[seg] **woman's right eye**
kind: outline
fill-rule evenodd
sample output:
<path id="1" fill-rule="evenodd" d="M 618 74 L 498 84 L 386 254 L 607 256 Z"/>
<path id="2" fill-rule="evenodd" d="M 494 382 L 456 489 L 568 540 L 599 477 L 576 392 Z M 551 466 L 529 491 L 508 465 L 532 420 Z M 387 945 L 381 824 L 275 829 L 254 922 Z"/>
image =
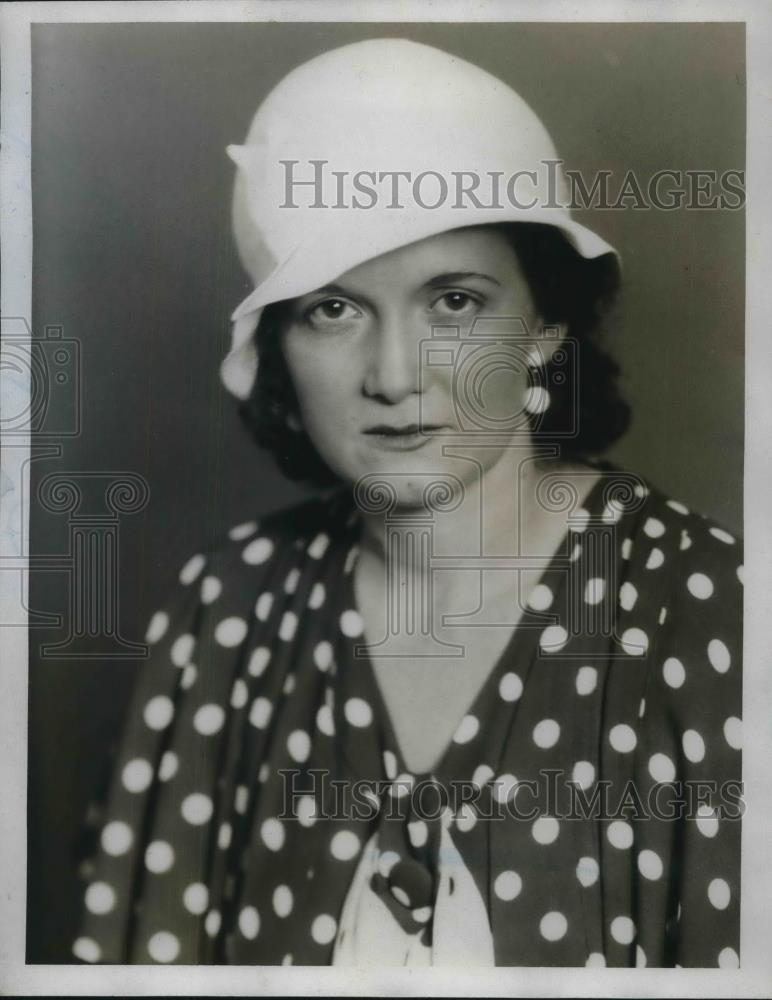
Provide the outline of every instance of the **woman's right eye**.
<path id="1" fill-rule="evenodd" d="M 361 315 L 360 311 L 347 301 L 337 298 L 329 298 L 317 303 L 306 312 L 306 319 L 314 326 L 331 326 L 335 324 L 356 318 Z"/>

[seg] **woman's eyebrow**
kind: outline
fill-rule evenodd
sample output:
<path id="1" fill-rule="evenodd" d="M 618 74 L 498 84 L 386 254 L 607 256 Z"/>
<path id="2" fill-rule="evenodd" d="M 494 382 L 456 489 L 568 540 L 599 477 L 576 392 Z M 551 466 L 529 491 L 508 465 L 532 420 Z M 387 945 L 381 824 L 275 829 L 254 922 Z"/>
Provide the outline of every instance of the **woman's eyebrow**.
<path id="1" fill-rule="evenodd" d="M 437 275 L 427 281 L 425 287 L 434 288 L 455 284 L 466 279 L 473 278 L 482 279 L 490 282 L 496 285 L 500 286 L 500 282 L 494 277 L 485 273 L 475 272 L 449 272 Z"/>

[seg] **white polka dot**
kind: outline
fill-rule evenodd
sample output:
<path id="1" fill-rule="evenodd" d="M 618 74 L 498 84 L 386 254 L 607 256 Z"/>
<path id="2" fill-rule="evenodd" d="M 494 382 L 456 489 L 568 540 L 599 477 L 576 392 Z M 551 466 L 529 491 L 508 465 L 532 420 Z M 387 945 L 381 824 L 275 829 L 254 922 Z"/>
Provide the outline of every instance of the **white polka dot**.
<path id="1" fill-rule="evenodd" d="M 575 685 L 578 694 L 584 696 L 591 694 L 595 690 L 597 683 L 597 669 L 591 666 L 584 666 L 579 668 L 576 677 Z"/>
<path id="2" fill-rule="evenodd" d="M 607 837 L 610 844 L 617 849 L 624 850 L 628 849 L 632 846 L 634 837 L 632 828 L 630 824 L 624 821 L 617 820 L 610 823 L 607 830 Z"/>
<path id="3" fill-rule="evenodd" d="M 709 530 L 710 534 L 717 539 L 727 544 L 735 544 L 735 538 L 723 529 L 716 527 L 710 527 Z"/>
<path id="4" fill-rule="evenodd" d="M 638 591 L 634 585 L 628 581 L 621 586 L 619 594 L 621 607 L 626 611 L 631 611 L 636 603 L 638 595 Z"/>
<path id="5" fill-rule="evenodd" d="M 572 531 L 580 533 L 585 531 L 590 517 L 589 513 L 586 509 L 579 507 L 569 517 L 569 526 Z"/>
<path id="6" fill-rule="evenodd" d="M 183 893 L 183 905 L 189 912 L 195 915 L 201 915 L 206 911 L 209 901 L 209 894 L 207 886 L 199 881 L 188 885 Z"/>
<path id="7" fill-rule="evenodd" d="M 682 529 L 681 533 L 681 537 L 679 547 L 680 551 L 684 551 L 688 550 L 691 546 L 692 542 L 690 535 L 686 529 Z"/>
<path id="8" fill-rule="evenodd" d="M 536 842 L 543 845 L 548 845 L 555 841 L 559 834 L 559 822 L 553 817 L 540 817 L 533 823 L 531 831 L 533 837 Z"/>
<path id="9" fill-rule="evenodd" d="M 299 797 L 295 810 L 296 815 L 300 825 L 307 829 L 313 826 L 317 819 L 316 802 L 313 795 L 306 794 Z"/>
<path id="10" fill-rule="evenodd" d="M 318 669 L 324 672 L 328 670 L 332 662 L 333 656 L 333 652 L 331 644 L 326 641 L 321 641 L 315 646 L 313 657 L 316 665 Z"/>
<path id="11" fill-rule="evenodd" d="M 524 397 L 524 409 L 529 413 L 535 415 L 542 414 L 549 408 L 550 402 L 550 396 L 548 390 L 543 386 L 536 385 L 528 387 Z"/>
<path id="12" fill-rule="evenodd" d="M 258 599 L 255 606 L 255 616 L 260 621 L 266 621 L 269 617 L 273 604 L 273 595 L 268 592 L 264 592 Z"/>
<path id="13" fill-rule="evenodd" d="M 611 921 L 610 929 L 613 939 L 618 943 L 624 945 L 628 945 L 633 941 L 636 931 L 634 923 L 629 917 L 623 916 L 618 916 Z"/>
<path id="14" fill-rule="evenodd" d="M 661 783 L 665 783 L 674 781 L 676 776 L 676 770 L 673 761 L 666 755 L 662 753 L 656 753 L 650 757 L 648 764 L 648 769 L 653 781 Z"/>
<path id="15" fill-rule="evenodd" d="M 361 843 L 356 834 L 351 831 L 345 830 L 336 833 L 332 838 L 330 844 L 330 850 L 333 857 L 340 861 L 348 861 L 355 857 L 360 851 Z"/>
<path id="16" fill-rule="evenodd" d="M 606 966 L 606 961 L 604 955 L 598 952 L 592 952 L 588 957 L 585 963 L 585 967 L 596 968 L 601 968 Z"/>
<path id="17" fill-rule="evenodd" d="M 372 722 L 372 711 L 370 706 L 367 702 L 360 698 L 355 697 L 347 700 L 344 706 L 344 715 L 349 724 L 356 727 L 366 727 Z"/>
<path id="18" fill-rule="evenodd" d="M 238 616 L 231 616 L 219 622 L 215 629 L 214 634 L 215 640 L 222 646 L 229 648 L 237 646 L 243 641 L 247 634 L 248 628 L 246 621 Z"/>
<path id="19" fill-rule="evenodd" d="M 702 835 L 708 838 L 712 838 L 716 836 L 718 832 L 718 819 L 713 809 L 707 805 L 702 805 L 697 809 L 696 822 L 697 828 Z"/>
<path id="20" fill-rule="evenodd" d="M 668 611 L 667 607 L 663 606 L 660 611 L 658 618 L 658 624 L 663 625 L 667 617 Z"/>
<path id="21" fill-rule="evenodd" d="M 664 679 L 670 687 L 676 689 L 681 687 L 685 681 L 686 677 L 685 669 L 680 660 L 674 657 L 670 657 L 664 662 L 662 670 Z"/>
<path id="22" fill-rule="evenodd" d="M 250 676 L 254 677 L 258 677 L 262 675 L 271 657 L 271 651 L 266 647 L 262 646 L 257 648 L 252 652 L 247 669 Z"/>
<path id="23" fill-rule="evenodd" d="M 462 718 L 452 738 L 454 743 L 459 744 L 465 744 L 471 741 L 477 734 L 479 730 L 479 721 L 474 715 L 468 714 Z"/>
<path id="24" fill-rule="evenodd" d="M 168 614 L 162 611 L 155 612 L 150 621 L 145 636 L 145 641 L 150 644 L 158 642 L 167 631 L 170 621 Z"/>
<path id="25" fill-rule="evenodd" d="M 536 611 L 545 611 L 550 607 L 553 601 L 553 591 L 546 585 L 540 582 L 533 589 L 529 597 L 528 602 L 529 607 Z"/>
<path id="26" fill-rule="evenodd" d="M 251 565 L 256 565 L 261 564 L 270 558 L 274 547 L 272 542 L 266 538 L 257 538 L 250 542 L 242 551 L 242 559 L 247 563 Z"/>
<path id="27" fill-rule="evenodd" d="M 247 787 L 243 785 L 238 785 L 235 791 L 234 798 L 234 808 L 236 812 L 242 815 L 246 812 L 249 798 L 249 792 Z"/>
<path id="28" fill-rule="evenodd" d="M 340 618 L 340 627 L 343 634 L 350 638 L 355 638 L 361 636 L 364 630 L 364 624 L 360 614 L 354 610 L 348 610 L 343 612 Z"/>
<path id="29" fill-rule="evenodd" d="M 160 963 L 166 963 L 173 962 L 179 954 L 180 946 L 179 940 L 173 933 L 166 931 L 159 931 L 150 938 L 147 946 L 148 952 L 153 960 Z"/>
<path id="30" fill-rule="evenodd" d="M 686 506 L 679 502 L 674 500 L 667 500 L 666 505 L 676 512 L 682 515 L 689 515 L 689 510 Z"/>
<path id="31" fill-rule="evenodd" d="M 205 566 L 206 560 L 202 554 L 196 554 L 183 566 L 179 573 L 179 580 L 183 585 L 188 585 L 195 581 Z"/>
<path id="32" fill-rule="evenodd" d="M 708 898 L 712 906 L 717 909 L 722 910 L 727 908 L 731 900 L 731 891 L 727 882 L 721 878 L 715 878 L 709 883 L 707 892 Z"/>
<path id="33" fill-rule="evenodd" d="M 398 798 L 408 793 L 412 788 L 414 783 L 414 779 L 412 775 L 408 773 L 402 773 L 397 776 L 389 787 L 389 793 Z"/>
<path id="34" fill-rule="evenodd" d="M 505 773 L 497 778 L 493 785 L 493 793 L 498 802 L 505 803 L 509 800 L 516 790 L 518 783 L 517 777 L 509 773 Z"/>
<path id="35" fill-rule="evenodd" d="M 187 796 L 183 801 L 180 808 L 181 814 L 186 821 L 192 825 L 201 825 L 207 822 L 211 817 L 213 810 L 213 804 L 211 799 L 207 795 L 200 793 L 194 793 Z"/>
<path id="36" fill-rule="evenodd" d="M 308 733 L 302 730 L 295 730 L 289 736 L 287 742 L 287 748 L 290 755 L 296 762 L 301 763 L 305 762 L 308 758 L 311 748 L 311 742 Z"/>
<path id="37" fill-rule="evenodd" d="M 543 652 L 548 653 L 555 653 L 560 651 L 565 645 L 568 639 L 568 635 L 565 629 L 559 625 L 551 625 L 544 629 L 540 639 L 540 646 Z"/>
<path id="38" fill-rule="evenodd" d="M 274 891 L 272 899 L 272 903 L 274 911 L 278 917 L 285 918 L 292 912 L 293 906 L 293 895 L 291 890 L 288 886 L 283 884 L 277 887 Z"/>
<path id="39" fill-rule="evenodd" d="M 248 701 L 249 695 L 248 687 L 243 679 L 237 678 L 234 684 L 231 695 L 230 703 L 233 708 L 238 710 L 244 707 Z"/>
<path id="40" fill-rule="evenodd" d="M 729 670 L 731 663 L 731 655 L 727 646 L 721 639 L 712 639 L 708 645 L 708 657 L 711 664 L 716 671 L 723 674 Z"/>
<path id="41" fill-rule="evenodd" d="M 656 569 L 662 566 L 664 562 L 664 553 L 657 547 L 653 547 L 647 559 L 646 568 L 650 570 Z"/>
<path id="42" fill-rule="evenodd" d="M 742 746 L 742 723 L 740 719 L 736 717 L 729 717 L 725 722 L 723 728 L 724 737 L 729 746 L 736 750 L 740 750 Z"/>
<path id="43" fill-rule="evenodd" d="M 499 695 L 504 701 L 511 702 L 517 701 L 521 697 L 523 689 L 523 685 L 519 676 L 511 671 L 502 676 L 499 686 Z"/>
<path id="44" fill-rule="evenodd" d="M 744 585 L 744 565 L 739 565 L 736 569 L 736 574 L 741 585 Z"/>
<path id="45" fill-rule="evenodd" d="M 153 776 L 153 770 L 150 764 L 147 760 L 137 758 L 128 762 L 123 768 L 121 778 L 123 786 L 130 792 L 135 793 L 139 793 L 148 788 L 151 783 Z"/>
<path id="46" fill-rule="evenodd" d="M 353 544 L 347 555 L 344 565 L 344 573 L 349 574 L 356 564 L 360 551 L 359 546 Z"/>
<path id="47" fill-rule="evenodd" d="M 628 724 L 617 724 L 609 731 L 609 740 L 610 744 L 614 750 L 620 753 L 630 753 L 635 747 L 637 742 L 637 738 L 634 730 Z"/>
<path id="48" fill-rule="evenodd" d="M 244 540 L 256 531 L 258 526 L 257 521 L 248 521 L 233 527 L 229 530 L 228 535 L 231 540 L 238 541 Z"/>
<path id="49" fill-rule="evenodd" d="M 295 676 L 292 674 L 288 674 L 285 679 L 282 690 L 283 690 L 283 693 L 289 695 L 295 690 L 296 682 Z"/>
<path id="50" fill-rule="evenodd" d="M 550 719 L 546 719 L 539 722 L 534 728 L 532 736 L 535 744 L 542 749 L 548 749 L 554 746 L 558 742 L 560 735 L 560 727 L 556 720 Z"/>
<path id="51" fill-rule="evenodd" d="M 646 699 L 642 698 L 639 705 L 638 717 L 643 718 L 645 714 L 646 708 Z"/>
<path id="52" fill-rule="evenodd" d="M 72 951 L 75 956 L 84 962 L 93 963 L 99 962 L 101 955 L 101 950 L 98 944 L 92 938 L 81 936 L 73 944 Z"/>
<path id="53" fill-rule="evenodd" d="M 158 776 L 161 781 L 167 781 L 172 779 L 177 773 L 179 766 L 179 757 L 172 751 L 166 751 L 162 757 L 159 765 Z"/>
<path id="54" fill-rule="evenodd" d="M 318 533 L 308 547 L 307 551 L 310 556 L 315 559 L 320 559 L 324 554 L 328 548 L 330 539 L 328 535 L 324 533 Z"/>
<path id="55" fill-rule="evenodd" d="M 334 939 L 337 929 L 337 924 L 333 917 L 327 914 L 321 914 L 314 919 L 311 929 L 311 934 L 314 941 L 318 944 L 323 945 L 327 945 Z"/>
<path id="56" fill-rule="evenodd" d="M 253 941 L 258 935 L 260 927 L 260 919 L 257 909 L 253 906 L 246 906 L 239 911 L 238 922 L 239 932 L 246 938 Z"/>
<path id="57" fill-rule="evenodd" d="M 576 872 L 577 878 L 581 885 L 586 888 L 591 886 L 597 882 L 599 875 L 599 866 L 597 861 L 591 856 L 581 857 L 577 865 Z"/>
<path id="58" fill-rule="evenodd" d="M 562 939 L 565 935 L 567 931 L 567 921 L 564 915 L 558 911 L 551 911 L 544 915 L 541 920 L 539 927 L 541 936 L 546 940 L 551 941 L 556 941 Z"/>
<path id="59" fill-rule="evenodd" d="M 418 848 L 423 847 L 428 838 L 428 828 L 425 822 L 421 820 L 408 822 L 408 836 L 413 847 Z"/>
<path id="60" fill-rule="evenodd" d="M 718 954 L 718 965 L 720 968 L 731 969 L 739 968 L 739 957 L 736 951 L 730 947 L 726 947 Z"/>
<path id="61" fill-rule="evenodd" d="M 392 884 L 391 889 L 392 894 L 404 907 L 410 908 L 412 904 L 409 896 L 405 890 L 398 886 Z"/>
<path id="62" fill-rule="evenodd" d="M 582 549 L 581 543 L 575 541 L 570 558 L 570 562 L 576 562 L 580 555 L 581 555 Z"/>
<path id="63" fill-rule="evenodd" d="M 647 964 L 647 958 L 645 953 L 641 946 L 637 944 L 636 949 L 636 968 L 645 968 Z"/>
<path id="64" fill-rule="evenodd" d="M 632 550 L 632 541 L 630 538 L 626 538 L 623 542 L 621 548 L 621 554 L 623 559 L 629 560 Z"/>
<path id="65" fill-rule="evenodd" d="M 222 583 L 217 577 L 209 575 L 204 578 L 202 582 L 200 591 L 201 599 L 204 604 L 211 604 L 219 597 L 222 591 Z"/>
<path id="66" fill-rule="evenodd" d="M 189 690 L 195 682 L 197 678 L 197 669 L 193 664 L 189 664 L 183 668 L 180 680 L 180 687 L 184 690 Z"/>
<path id="67" fill-rule="evenodd" d="M 294 637 L 296 632 L 298 621 L 297 615 L 291 611 L 286 611 L 283 616 L 280 624 L 279 633 L 279 638 L 285 641 L 291 641 Z"/>
<path id="68" fill-rule="evenodd" d="M 308 601 L 309 608 L 314 609 L 320 608 L 324 603 L 326 595 L 325 589 L 323 583 L 318 582 L 313 585 Z"/>
<path id="69" fill-rule="evenodd" d="M 705 758 L 705 744 L 701 735 L 695 730 L 690 729 L 683 734 L 682 743 L 684 754 L 689 761 L 693 763 L 699 763 Z"/>
<path id="70" fill-rule="evenodd" d="M 164 841 L 157 840 L 150 843 L 147 848 L 145 854 L 145 865 L 152 872 L 156 874 L 160 874 L 169 870 L 174 863 L 175 856 L 174 851 L 170 844 Z"/>
<path id="71" fill-rule="evenodd" d="M 109 912 L 114 908 L 116 900 L 116 894 L 112 887 L 103 881 L 99 881 L 90 885 L 86 891 L 85 896 L 85 903 L 86 907 L 90 912 L 98 915 L 102 915 Z"/>
<path id="72" fill-rule="evenodd" d="M 495 773 L 491 767 L 485 764 L 480 764 L 475 770 L 472 777 L 472 782 L 481 788 L 489 782 L 493 778 Z"/>
<path id="73" fill-rule="evenodd" d="M 398 769 L 398 765 L 396 757 L 391 750 L 384 750 L 383 755 L 384 768 L 387 777 L 392 780 L 396 777 Z"/>
<path id="74" fill-rule="evenodd" d="M 111 821 L 103 828 L 100 840 L 102 847 L 106 853 L 112 856 L 119 856 L 127 852 L 130 848 L 133 842 L 133 834 L 131 828 L 124 821 Z"/>
<path id="75" fill-rule="evenodd" d="M 211 703 L 207 703 L 199 708 L 194 715 L 193 724 L 195 729 L 199 734 L 207 736 L 216 734 L 223 726 L 225 719 L 225 712 L 221 706 Z"/>
<path id="76" fill-rule="evenodd" d="M 651 538 L 660 538 L 665 532 L 665 526 L 658 518 L 649 517 L 644 524 L 643 529 L 646 535 Z"/>
<path id="77" fill-rule="evenodd" d="M 709 577 L 702 573 L 692 573 L 687 580 L 687 587 L 690 593 L 696 598 L 703 600 L 710 598 L 714 590 L 713 584 Z"/>
<path id="78" fill-rule="evenodd" d="M 605 593 L 605 580 L 598 578 L 592 578 L 586 582 L 584 596 L 585 602 L 591 605 L 597 605 L 602 601 Z"/>
<path id="79" fill-rule="evenodd" d="M 433 911 L 431 906 L 426 906 L 424 907 L 417 908 L 412 911 L 413 919 L 420 923 L 426 923 L 430 918 Z"/>
<path id="80" fill-rule="evenodd" d="M 640 852 L 637 860 L 638 868 L 642 876 L 649 880 L 653 881 L 661 878 L 664 870 L 663 862 L 657 853 L 649 849 L 645 849 Z"/>
<path id="81" fill-rule="evenodd" d="M 227 822 L 223 822 L 218 830 L 217 843 L 219 849 L 223 850 L 227 850 L 230 846 L 232 839 L 232 829 L 231 824 Z"/>
<path id="82" fill-rule="evenodd" d="M 316 724 L 321 733 L 329 737 L 333 737 L 335 733 L 334 719 L 332 710 L 329 705 L 322 705 L 317 713 L 316 720 Z"/>
<path id="83" fill-rule="evenodd" d="M 271 718 L 273 710 L 272 703 L 263 697 L 258 697 L 253 703 L 249 715 L 249 722 L 258 729 L 262 729 L 266 728 Z"/>
<path id="84" fill-rule="evenodd" d="M 170 723 L 174 714 L 174 707 L 172 702 L 167 696 L 159 695 L 154 697 L 146 704 L 143 715 L 144 721 L 149 728 L 156 730 L 161 730 L 167 727 Z"/>
<path id="85" fill-rule="evenodd" d="M 463 833 L 469 832 L 473 829 L 477 822 L 477 815 L 475 811 L 468 803 L 464 803 L 461 807 L 455 821 L 457 829 Z"/>
<path id="86" fill-rule="evenodd" d="M 624 650 L 628 655 L 635 656 L 643 655 L 647 652 L 649 642 L 647 634 L 641 628 L 629 628 L 622 633 L 621 640 L 621 644 Z"/>
<path id="87" fill-rule="evenodd" d="M 300 572 L 296 567 L 290 571 L 285 580 L 284 587 L 285 594 L 295 594 L 300 577 Z"/>
<path id="88" fill-rule="evenodd" d="M 574 766 L 572 773 L 572 779 L 581 789 L 586 790 L 592 785 L 595 779 L 595 767 L 588 761 L 579 761 Z"/>
<path id="89" fill-rule="evenodd" d="M 205 931 L 210 938 L 215 938 L 219 932 L 221 924 L 221 916 L 220 912 L 216 910 L 212 910 L 207 915 L 205 919 Z"/>
<path id="90" fill-rule="evenodd" d="M 263 841 L 268 848 L 273 851 L 279 851 L 282 847 L 285 840 L 285 834 L 283 826 L 278 819 L 271 818 L 264 821 L 261 827 L 261 836 Z"/>
<path id="91" fill-rule="evenodd" d="M 184 667 L 190 662 L 195 646 L 196 639 L 193 635 L 187 633 L 178 637 L 173 644 L 170 651 L 170 658 L 173 664 L 178 667 Z"/>

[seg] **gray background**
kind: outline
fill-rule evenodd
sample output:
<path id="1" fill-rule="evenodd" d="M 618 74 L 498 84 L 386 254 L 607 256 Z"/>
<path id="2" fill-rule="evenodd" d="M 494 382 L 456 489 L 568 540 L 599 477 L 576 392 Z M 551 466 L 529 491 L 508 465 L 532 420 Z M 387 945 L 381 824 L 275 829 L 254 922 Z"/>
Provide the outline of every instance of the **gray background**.
<path id="1" fill-rule="evenodd" d="M 433 44 L 476 63 L 512 84 L 542 117 L 568 166 L 586 174 L 610 169 L 618 183 L 629 168 L 645 179 L 659 169 L 744 169 L 745 155 L 744 26 L 736 24 L 496 25 L 494 24 L 35 25 L 33 32 L 34 331 L 53 323 L 82 344 L 82 434 L 64 444 L 62 459 L 33 461 L 33 486 L 50 471 L 131 471 L 146 477 L 152 492 L 147 508 L 121 522 L 121 630 L 137 642 L 183 561 L 227 527 L 299 496 L 241 431 L 233 402 L 220 386 L 217 368 L 229 340 L 228 314 L 249 289 L 229 240 L 229 202 L 232 168 L 223 147 L 241 141 L 259 100 L 291 67 L 331 47 L 370 36 L 402 36 Z M 742 523 L 744 305 L 744 215 L 740 211 L 627 211 L 578 213 L 621 251 L 626 283 L 612 341 L 633 407 L 633 428 L 609 456 L 735 531 Z M 67 962 L 78 900 L 70 853 L 72 840 L 104 765 L 106 747 L 120 725 L 136 662 L 42 660 L 38 644 L 62 638 L 65 632 L 32 630 L 30 669 L 29 864 L 28 962 Z M 48 515 L 32 504 L 32 554 L 61 553 L 67 548 L 67 517 Z M 31 581 L 31 607 L 66 612 L 67 590 L 62 574 L 38 574 Z M 52 394 L 51 420 L 70 411 L 65 394 Z"/>

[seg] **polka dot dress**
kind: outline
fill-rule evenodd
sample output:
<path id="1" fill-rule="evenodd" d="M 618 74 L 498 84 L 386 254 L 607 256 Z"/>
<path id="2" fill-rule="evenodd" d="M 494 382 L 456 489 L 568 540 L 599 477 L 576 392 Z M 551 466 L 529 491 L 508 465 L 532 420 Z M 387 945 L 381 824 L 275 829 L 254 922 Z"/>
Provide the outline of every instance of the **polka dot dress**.
<path id="1" fill-rule="evenodd" d="M 355 875 L 367 871 L 367 887 L 384 917 L 440 965 L 447 938 L 437 899 L 455 891 L 442 860 L 447 837 L 476 890 L 496 965 L 737 967 L 739 960 L 739 884 L 741 789 L 741 554 L 738 540 L 685 507 L 616 473 L 600 477 L 536 588 L 518 627 L 431 774 L 408 771 L 362 642 L 363 624 L 355 605 L 352 575 L 361 525 L 349 499 L 340 495 L 232 529 L 219 545 L 185 564 L 167 606 L 153 616 L 146 633 L 152 656 L 141 672 L 94 835 L 94 856 L 85 867 L 84 917 L 72 950 L 82 962 L 329 965 L 343 948 L 341 918 Z"/>

